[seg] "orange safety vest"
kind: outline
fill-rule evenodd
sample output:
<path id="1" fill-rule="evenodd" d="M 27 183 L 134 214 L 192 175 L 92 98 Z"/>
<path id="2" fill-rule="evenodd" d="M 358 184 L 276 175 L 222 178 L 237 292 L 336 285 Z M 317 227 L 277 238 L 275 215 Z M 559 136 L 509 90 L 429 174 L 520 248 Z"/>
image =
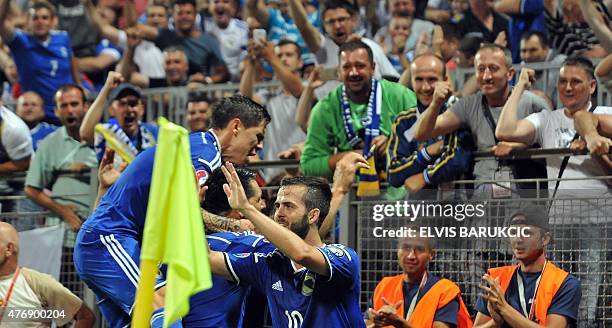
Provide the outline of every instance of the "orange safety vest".
<path id="1" fill-rule="evenodd" d="M 457 298 L 459 302 L 459 308 L 457 328 L 471 328 L 473 324 L 466 307 L 461 297 L 459 287 L 451 281 L 446 279 L 441 279 L 432 286 L 421 298 L 416 305 L 413 314 L 409 319 L 409 323 L 420 328 L 429 328 L 433 326 L 436 311 Z M 401 306 L 397 309 L 397 313 L 400 317 L 404 318 L 404 298 L 402 286 L 403 284 L 403 274 L 391 277 L 384 277 L 377 286 L 374 292 L 373 301 L 374 309 L 379 310 L 384 304 L 383 297 L 393 304 L 402 301 Z"/>
<path id="2" fill-rule="evenodd" d="M 535 296 L 535 318 L 537 323 L 541 325 L 546 325 L 547 312 L 554 297 L 568 275 L 568 273 L 561 269 L 555 266 L 549 261 L 546 265 Z M 498 278 L 502 290 L 505 294 L 513 275 L 520 265 L 513 266 L 507 266 L 489 269 L 487 272 L 493 279 Z"/>

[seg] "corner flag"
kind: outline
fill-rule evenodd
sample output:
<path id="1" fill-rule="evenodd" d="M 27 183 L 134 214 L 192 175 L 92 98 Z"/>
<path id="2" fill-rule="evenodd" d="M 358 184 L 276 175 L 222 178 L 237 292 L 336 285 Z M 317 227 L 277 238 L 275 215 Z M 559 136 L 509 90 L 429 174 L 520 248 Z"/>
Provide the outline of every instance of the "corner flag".
<path id="1" fill-rule="evenodd" d="M 212 287 L 211 273 L 208 261 L 207 247 L 201 215 L 197 188 L 191 162 L 189 141 L 187 130 L 160 117 L 159 121 L 160 127 L 153 172 L 141 250 L 141 274 L 135 302 L 135 310 L 132 322 L 133 327 L 149 327 L 152 307 L 154 280 L 159 262 L 167 264 L 168 268 L 165 302 L 164 328 L 189 312 L 189 296 Z"/>

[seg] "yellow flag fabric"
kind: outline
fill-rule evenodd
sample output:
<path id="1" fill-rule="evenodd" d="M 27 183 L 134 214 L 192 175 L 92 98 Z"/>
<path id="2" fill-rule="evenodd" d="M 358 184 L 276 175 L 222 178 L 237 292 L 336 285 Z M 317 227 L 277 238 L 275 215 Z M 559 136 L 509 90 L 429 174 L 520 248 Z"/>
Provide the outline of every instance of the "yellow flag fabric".
<path id="1" fill-rule="evenodd" d="M 187 130 L 164 119 L 159 119 L 160 128 L 156 152 L 141 251 L 141 261 L 158 261 L 168 265 L 165 301 L 164 328 L 189 312 L 189 296 L 212 287 L 211 275 L 195 177 L 192 167 L 188 134 Z M 138 307 L 138 297 L 136 303 Z"/>

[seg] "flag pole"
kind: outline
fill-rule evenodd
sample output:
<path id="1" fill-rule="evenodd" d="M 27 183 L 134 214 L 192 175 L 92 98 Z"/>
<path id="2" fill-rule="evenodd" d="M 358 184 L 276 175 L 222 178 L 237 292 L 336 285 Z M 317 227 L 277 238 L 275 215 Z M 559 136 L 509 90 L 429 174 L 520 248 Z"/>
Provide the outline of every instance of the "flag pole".
<path id="1" fill-rule="evenodd" d="M 141 328 L 150 327 L 150 320 L 153 309 L 153 304 L 154 286 L 157 269 L 157 263 L 153 260 L 141 260 L 140 267 L 140 279 L 135 300 L 139 300 L 134 305 L 134 312 L 132 316 L 132 327 L 137 328 Z"/>

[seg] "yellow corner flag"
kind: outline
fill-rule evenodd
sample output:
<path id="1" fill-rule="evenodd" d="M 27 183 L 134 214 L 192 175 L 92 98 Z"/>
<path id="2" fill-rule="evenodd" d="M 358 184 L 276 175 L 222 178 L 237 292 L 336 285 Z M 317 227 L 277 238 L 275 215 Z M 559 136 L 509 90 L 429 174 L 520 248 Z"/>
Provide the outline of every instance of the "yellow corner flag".
<path id="1" fill-rule="evenodd" d="M 158 263 L 162 262 L 168 264 L 165 298 L 164 328 L 189 312 L 189 296 L 212 287 L 211 275 L 196 183 L 191 162 L 189 140 L 187 130 L 164 119 L 159 119 L 160 128 L 155 158 L 141 251 L 141 275 L 135 302 L 135 310 L 132 322 L 133 327 L 149 327 L 152 308 L 154 282 Z"/>

